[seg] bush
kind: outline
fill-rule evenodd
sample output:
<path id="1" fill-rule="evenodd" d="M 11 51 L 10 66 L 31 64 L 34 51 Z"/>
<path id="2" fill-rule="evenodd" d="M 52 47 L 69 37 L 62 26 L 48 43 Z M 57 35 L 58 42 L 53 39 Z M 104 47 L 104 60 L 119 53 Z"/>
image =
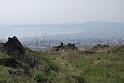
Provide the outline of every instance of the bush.
<path id="1" fill-rule="evenodd" d="M 56 71 L 58 71 L 58 67 L 57 64 L 56 64 L 50 60 L 48 62 L 49 70 Z"/>
<path id="2" fill-rule="evenodd" d="M 38 82 L 46 82 L 47 81 L 47 77 L 45 73 L 41 72 L 37 74 L 36 75 L 35 80 Z"/>

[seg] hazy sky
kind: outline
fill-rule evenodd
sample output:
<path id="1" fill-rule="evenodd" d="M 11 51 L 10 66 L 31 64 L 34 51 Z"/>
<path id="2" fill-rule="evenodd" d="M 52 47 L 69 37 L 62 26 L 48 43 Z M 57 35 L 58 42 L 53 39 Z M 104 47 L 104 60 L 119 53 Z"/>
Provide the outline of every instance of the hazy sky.
<path id="1" fill-rule="evenodd" d="M 93 21 L 111 21 L 124 22 L 124 0 L 0 0 L 0 23 L 9 24 L 33 24 L 56 23 L 67 23 L 76 22 Z"/>

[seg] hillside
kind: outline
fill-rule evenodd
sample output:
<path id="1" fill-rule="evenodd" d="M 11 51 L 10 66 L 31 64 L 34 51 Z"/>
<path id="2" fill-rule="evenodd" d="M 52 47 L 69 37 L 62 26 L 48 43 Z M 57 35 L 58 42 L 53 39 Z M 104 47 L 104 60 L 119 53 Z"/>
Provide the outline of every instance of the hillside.
<path id="1" fill-rule="evenodd" d="M 82 51 L 77 50 L 57 51 L 53 51 L 39 52 L 31 51 L 30 49 L 26 48 L 26 54 L 31 60 L 32 56 L 35 56 L 36 57 L 37 63 L 32 67 L 24 61 L 28 59 L 29 58 L 23 58 L 23 60 L 18 61 L 23 65 L 20 67 L 15 68 L 11 67 L 8 67 L 4 65 L 1 65 L 0 68 L 0 83 L 124 83 L 124 45 L 119 45 L 117 46 L 112 46 L 104 47 L 98 46 L 93 49 L 90 49 Z M 0 60 L 5 58 L 10 57 L 7 53 L 0 53 Z"/>

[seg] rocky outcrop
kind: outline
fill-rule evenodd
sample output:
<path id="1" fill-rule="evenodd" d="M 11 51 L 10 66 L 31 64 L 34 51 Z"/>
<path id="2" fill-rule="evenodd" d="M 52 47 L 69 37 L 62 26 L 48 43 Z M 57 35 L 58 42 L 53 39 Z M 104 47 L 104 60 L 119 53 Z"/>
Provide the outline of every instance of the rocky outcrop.
<path id="1" fill-rule="evenodd" d="M 1 65 L 9 67 L 14 67 L 15 68 L 21 66 L 21 64 L 17 61 L 21 61 L 22 59 L 25 55 L 25 49 L 24 48 L 16 36 L 15 36 L 11 38 L 9 37 L 7 42 L 6 43 L 2 43 L 0 44 L 0 48 L 1 52 L 3 52 L 7 53 L 10 58 L 1 58 L 0 61 L 0 65 Z"/>
<path id="2" fill-rule="evenodd" d="M 75 46 L 75 44 L 69 43 L 66 45 L 65 46 L 62 42 L 59 46 L 56 46 L 52 48 L 56 51 L 66 50 L 64 51 L 71 50 L 78 50 L 78 47 Z"/>
<path id="3" fill-rule="evenodd" d="M 26 64 L 31 67 L 33 67 L 37 64 L 37 60 L 36 56 L 33 56 L 31 52 L 30 51 L 30 50 L 24 48 L 21 43 L 16 36 L 15 36 L 11 38 L 9 37 L 7 42 L 5 43 L 0 44 L 1 46 L 0 47 L 1 51 L 7 53 L 10 58 L 4 58 L 0 59 L 0 65 L 14 67 L 18 65 L 15 65 L 19 63 L 18 62 L 25 64 Z"/>
<path id="4" fill-rule="evenodd" d="M 15 36 L 11 38 L 9 37 L 7 42 L 3 44 L 2 43 L 1 50 L 3 52 L 5 52 L 10 56 L 14 58 L 18 58 L 16 59 L 23 57 L 23 56 L 25 53 L 25 49 L 24 48 L 16 36 Z"/>
<path id="5" fill-rule="evenodd" d="M 22 67 L 21 62 L 20 64 L 17 60 L 16 62 L 16 59 L 12 58 L 1 58 L 0 61 L 0 65 L 4 65 L 3 66 L 15 68 Z"/>

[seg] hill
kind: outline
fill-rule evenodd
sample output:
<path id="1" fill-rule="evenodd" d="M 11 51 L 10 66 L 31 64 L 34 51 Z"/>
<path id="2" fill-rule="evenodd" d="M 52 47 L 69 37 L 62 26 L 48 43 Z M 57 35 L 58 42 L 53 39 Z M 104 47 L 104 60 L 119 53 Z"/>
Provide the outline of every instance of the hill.
<path id="1" fill-rule="evenodd" d="M 22 66 L 14 68 L 14 67 L 2 65 L 1 63 L 0 68 L 0 83 L 124 83 L 124 45 L 110 46 L 106 46 L 106 47 L 98 45 L 94 48 L 81 51 L 79 50 L 55 51 L 37 52 L 29 50 L 31 49 L 25 48 L 26 55 L 24 55 L 24 57 L 29 56 L 26 58 L 24 58 L 21 60 L 14 59 L 23 65 Z M 34 55 L 37 62 L 36 61 L 35 66 L 31 66 L 25 62 L 25 61 L 29 59 L 29 62 L 32 62 L 33 58 Z M 6 53 L 7 52 L 3 53 L 1 51 L 0 55 L 0 59 L 1 59 L 9 57 L 11 56 Z"/>
<path id="2" fill-rule="evenodd" d="M 3 26 L 5 27 L 1 26 L 0 27 L 1 32 L 0 36 L 4 38 L 8 35 L 13 35 L 13 34 L 18 36 L 18 37 L 23 39 L 21 40 L 30 40 L 35 39 L 33 40 L 37 39 L 35 38 L 36 36 L 40 38 L 38 39 L 41 39 L 43 34 L 46 34 L 47 35 L 46 39 L 59 40 L 75 39 L 79 40 L 86 39 L 101 38 L 99 39 L 105 38 L 112 39 L 110 38 L 124 39 L 123 34 L 124 36 L 123 30 L 124 32 L 124 23 L 118 22 L 94 22 L 94 21 L 92 22 L 77 23 L 73 23 L 57 24 L 34 24 L 30 25 L 32 24 L 22 25 L 13 25 Z M 23 35 L 20 34 L 24 33 L 23 34 Z"/>

